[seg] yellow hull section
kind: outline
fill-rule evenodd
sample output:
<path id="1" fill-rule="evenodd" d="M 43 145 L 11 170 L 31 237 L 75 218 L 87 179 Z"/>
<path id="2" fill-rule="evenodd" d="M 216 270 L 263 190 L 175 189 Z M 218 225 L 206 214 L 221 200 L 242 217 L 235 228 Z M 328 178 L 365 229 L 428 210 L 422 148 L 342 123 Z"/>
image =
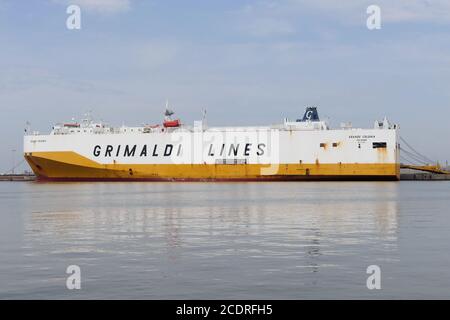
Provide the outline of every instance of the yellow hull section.
<path id="1" fill-rule="evenodd" d="M 283 164 L 275 165 L 249 164 L 101 164 L 73 152 L 37 152 L 25 154 L 25 158 L 38 178 L 52 180 L 193 180 L 230 180 L 234 181 L 243 180 L 358 180 L 399 180 L 400 174 L 400 165 L 395 163 L 389 164 L 384 163 L 368 164 L 322 164 L 318 163 L 310 164 Z"/>

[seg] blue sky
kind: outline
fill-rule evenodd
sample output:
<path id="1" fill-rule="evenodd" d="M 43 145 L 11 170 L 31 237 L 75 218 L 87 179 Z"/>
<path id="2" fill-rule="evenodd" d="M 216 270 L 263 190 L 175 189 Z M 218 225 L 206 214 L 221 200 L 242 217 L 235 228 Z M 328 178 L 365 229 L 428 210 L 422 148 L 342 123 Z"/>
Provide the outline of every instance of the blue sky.
<path id="1" fill-rule="evenodd" d="M 329 117 L 333 126 L 338 127 L 342 121 L 352 121 L 355 126 L 371 127 L 374 120 L 387 116 L 402 127 L 401 135 L 430 158 L 445 162 L 450 156 L 450 1 L 438 0 L 433 1 L 419 0 L 378 1 L 350 0 L 222 1 L 72 0 L 36 0 L 26 1 L 0 0 L 0 114 L 3 121 L 0 131 L 0 172 L 11 168 L 11 149 L 21 150 L 24 124 L 28 119 L 36 131 L 47 132 L 53 123 L 80 116 L 90 109 L 96 117 L 114 124 L 136 124 L 160 122 L 166 98 L 185 124 L 200 118 L 202 108 L 207 108 L 209 125 L 251 125 L 277 123 L 285 117 L 295 118 L 302 114 L 306 105 L 318 105 L 320 114 Z M 370 31 L 366 27 L 366 8 L 371 3 L 381 7 L 382 29 Z M 81 8 L 82 30 L 66 29 L 67 4 L 79 4 Z"/>

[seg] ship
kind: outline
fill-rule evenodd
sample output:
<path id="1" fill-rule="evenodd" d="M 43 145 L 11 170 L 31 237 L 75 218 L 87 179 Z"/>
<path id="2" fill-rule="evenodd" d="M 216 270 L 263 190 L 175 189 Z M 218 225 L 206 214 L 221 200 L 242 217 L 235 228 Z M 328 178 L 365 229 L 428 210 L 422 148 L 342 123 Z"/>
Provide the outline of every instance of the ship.
<path id="1" fill-rule="evenodd" d="M 381 121 L 375 121 L 373 127 L 368 129 L 356 128 L 350 123 L 342 123 L 339 128 L 331 128 L 328 120 L 320 120 L 317 107 L 307 107 L 303 116 L 295 120 L 284 119 L 281 123 L 263 126 L 208 127 L 205 112 L 202 119 L 186 126 L 167 106 L 161 122 L 133 127 L 123 125 L 115 127 L 87 116 L 79 122 L 74 120 L 54 125 L 50 133 L 44 135 L 26 129 L 24 137 L 24 157 L 39 180 L 62 181 L 293 181 L 316 180 L 400 180 L 399 143 L 399 125 L 390 123 L 386 117 Z"/>

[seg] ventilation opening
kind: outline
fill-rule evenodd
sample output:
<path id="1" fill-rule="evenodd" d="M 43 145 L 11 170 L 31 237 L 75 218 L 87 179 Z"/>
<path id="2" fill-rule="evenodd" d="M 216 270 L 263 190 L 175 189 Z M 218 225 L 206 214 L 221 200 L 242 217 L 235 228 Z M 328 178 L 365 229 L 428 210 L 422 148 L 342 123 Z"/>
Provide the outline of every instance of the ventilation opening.
<path id="1" fill-rule="evenodd" d="M 247 164 L 247 159 L 216 159 L 215 163 L 218 164 L 230 165 L 243 164 Z"/>
<path id="2" fill-rule="evenodd" d="M 385 142 L 373 142 L 373 147 L 374 149 L 381 148 L 387 148 L 387 143 Z"/>

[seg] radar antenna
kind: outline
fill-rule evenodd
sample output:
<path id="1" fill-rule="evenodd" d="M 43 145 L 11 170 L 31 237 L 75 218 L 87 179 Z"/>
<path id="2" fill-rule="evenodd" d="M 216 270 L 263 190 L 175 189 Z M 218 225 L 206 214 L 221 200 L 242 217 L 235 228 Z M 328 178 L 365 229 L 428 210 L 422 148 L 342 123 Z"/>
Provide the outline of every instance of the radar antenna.
<path id="1" fill-rule="evenodd" d="M 169 116 L 169 117 L 173 115 L 174 113 L 175 112 L 169 109 L 166 109 L 165 112 L 165 116 Z"/>
<path id="2" fill-rule="evenodd" d="M 167 117 L 169 117 L 173 115 L 174 113 L 174 111 L 170 110 L 169 107 L 169 102 L 170 101 L 166 100 L 166 107 L 164 115 Z"/>

